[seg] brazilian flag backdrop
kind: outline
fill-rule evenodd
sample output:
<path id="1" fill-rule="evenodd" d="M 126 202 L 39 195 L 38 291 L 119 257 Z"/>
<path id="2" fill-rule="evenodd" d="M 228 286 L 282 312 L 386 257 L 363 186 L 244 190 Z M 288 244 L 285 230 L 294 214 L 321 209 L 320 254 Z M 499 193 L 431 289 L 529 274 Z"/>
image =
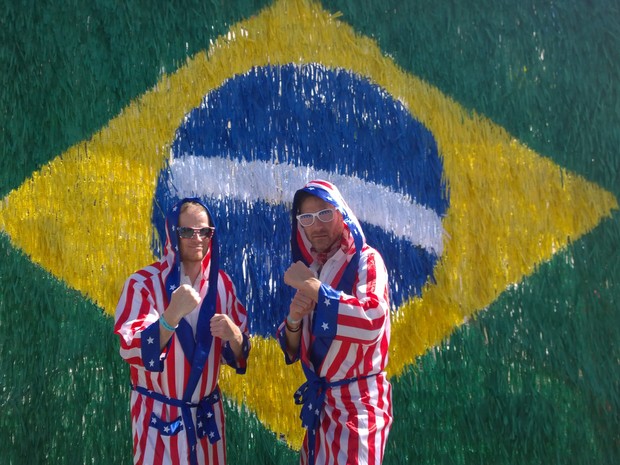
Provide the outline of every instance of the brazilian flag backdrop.
<path id="1" fill-rule="evenodd" d="M 302 380 L 299 369 L 285 367 L 272 334 L 287 308 L 278 285 L 289 255 L 286 213 L 290 194 L 307 176 L 332 178 L 361 219 L 369 240 L 385 257 L 393 287 L 392 332 L 389 372 L 394 389 L 394 423 L 386 451 L 386 464 L 615 464 L 620 462 L 620 225 L 617 200 L 620 196 L 620 5 L 612 0 L 577 1 L 275 0 L 271 1 L 95 2 L 11 1 L 0 10 L 0 97 L 0 457 L 4 464 L 131 464 L 128 373 L 112 331 L 114 307 L 126 276 L 158 255 L 159 208 L 180 192 L 201 194 L 217 213 L 226 268 L 249 309 L 254 347 L 245 377 L 221 373 L 227 419 L 228 461 L 232 464 L 295 464 L 303 432 L 291 395 Z"/>

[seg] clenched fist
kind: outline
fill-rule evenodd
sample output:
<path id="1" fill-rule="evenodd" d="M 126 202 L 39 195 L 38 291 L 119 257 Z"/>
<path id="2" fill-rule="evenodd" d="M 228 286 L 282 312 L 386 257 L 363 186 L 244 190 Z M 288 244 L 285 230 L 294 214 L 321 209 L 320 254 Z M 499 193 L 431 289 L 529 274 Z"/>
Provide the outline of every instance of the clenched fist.
<path id="1" fill-rule="evenodd" d="M 290 306 L 289 313 L 290 317 L 294 320 L 301 320 L 305 316 L 312 312 L 316 303 L 310 298 L 297 291 L 292 300 Z"/>
<path id="2" fill-rule="evenodd" d="M 241 332 L 239 328 L 227 315 L 221 314 L 215 314 L 210 321 L 210 328 L 212 336 L 217 337 L 225 341 L 235 341 L 239 344 L 241 344 L 242 340 Z"/>
<path id="3" fill-rule="evenodd" d="M 187 284 L 183 284 L 174 291 L 172 292 L 170 304 L 169 305 L 165 312 L 165 317 L 169 324 L 176 326 L 180 322 L 181 318 L 190 313 L 195 309 L 200 302 L 200 295 L 193 287 Z"/>
<path id="4" fill-rule="evenodd" d="M 314 272 L 307 267 L 303 262 L 297 261 L 290 266 L 286 271 L 284 275 L 284 279 L 285 283 L 301 292 L 303 294 L 316 302 L 318 299 L 318 293 L 321 283 L 316 277 Z"/>

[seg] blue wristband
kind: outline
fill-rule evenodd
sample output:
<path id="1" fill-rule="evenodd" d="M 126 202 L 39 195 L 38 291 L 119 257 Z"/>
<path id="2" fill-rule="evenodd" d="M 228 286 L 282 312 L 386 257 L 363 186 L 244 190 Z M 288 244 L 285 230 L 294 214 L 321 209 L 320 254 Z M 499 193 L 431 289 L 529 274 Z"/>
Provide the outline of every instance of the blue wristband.
<path id="1" fill-rule="evenodd" d="M 287 315 L 286 319 L 287 323 L 294 325 L 300 324 L 302 320 L 303 319 L 296 320 L 291 318 L 290 315 Z"/>
<path id="2" fill-rule="evenodd" d="M 176 327 L 171 326 L 165 319 L 163 315 L 161 315 L 159 320 L 161 325 L 167 330 L 173 332 L 176 330 Z"/>

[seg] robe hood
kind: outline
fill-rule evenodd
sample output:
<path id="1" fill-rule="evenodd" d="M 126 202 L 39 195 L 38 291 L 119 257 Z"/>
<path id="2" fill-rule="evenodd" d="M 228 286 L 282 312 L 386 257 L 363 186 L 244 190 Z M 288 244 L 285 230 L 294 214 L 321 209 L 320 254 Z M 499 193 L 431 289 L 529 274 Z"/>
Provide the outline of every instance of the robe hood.
<path id="1" fill-rule="evenodd" d="M 302 227 L 299 227 L 296 216 L 299 212 L 301 200 L 305 193 L 315 196 L 334 206 L 342 215 L 345 228 L 348 229 L 354 240 L 356 250 L 354 259 L 357 260 L 365 242 L 365 236 L 357 218 L 344 199 L 336 186 L 327 181 L 318 179 L 308 182 L 304 187 L 296 191 L 291 211 L 292 223 L 292 234 L 291 239 L 292 261 L 295 262 L 300 260 L 309 266 L 313 260 L 310 251 L 311 245 Z"/>
<path id="2" fill-rule="evenodd" d="M 184 198 L 174 205 L 170 210 L 166 216 L 165 225 L 166 236 L 163 259 L 167 263 L 167 268 L 164 274 L 164 281 L 166 285 L 166 292 L 170 302 L 171 293 L 180 285 L 181 262 L 180 258 L 179 241 L 177 230 L 181 206 L 185 203 L 192 202 L 201 205 L 206 211 L 212 227 L 216 227 L 213 216 L 208 208 L 200 198 Z M 209 283 L 216 283 L 219 267 L 219 250 L 217 232 L 217 227 L 210 241 L 208 250 L 202 261 L 202 269 L 203 277 L 206 270 L 209 270 Z M 215 289 L 217 285 L 212 285 L 209 289 Z"/>

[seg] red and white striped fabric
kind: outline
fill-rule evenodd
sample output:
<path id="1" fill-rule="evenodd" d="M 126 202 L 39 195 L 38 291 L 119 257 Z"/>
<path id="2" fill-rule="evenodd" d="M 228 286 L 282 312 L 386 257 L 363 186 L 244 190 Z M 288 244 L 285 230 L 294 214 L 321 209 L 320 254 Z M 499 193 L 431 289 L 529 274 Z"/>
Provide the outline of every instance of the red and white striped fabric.
<path id="1" fill-rule="evenodd" d="M 285 322 L 280 325 L 277 336 L 289 364 L 301 360 L 305 367 L 327 383 L 353 379 L 358 380 L 329 388 L 326 395 L 315 443 L 315 464 L 378 464 L 382 462 L 387 438 L 392 422 L 391 386 L 384 371 L 388 361 L 390 328 L 388 274 L 383 260 L 379 252 L 366 244 L 358 221 L 333 185 L 324 181 L 313 181 L 303 189 L 333 204 L 345 216 L 345 231 L 342 246 L 319 270 L 319 263 L 313 259 L 303 228 L 297 228 L 295 216 L 298 206 L 293 204 L 293 236 L 297 241 L 299 257 L 293 251 L 293 261 L 301 259 L 316 273 L 322 283 L 317 305 L 313 313 L 303 319 L 301 348 L 296 358 L 290 359 L 285 349 Z M 316 350 L 317 337 L 325 337 L 320 332 L 325 327 L 329 345 L 318 367 L 311 354 Z M 350 290 L 336 290 L 351 260 L 358 260 Z M 362 244 L 359 255 L 352 240 L 346 240 L 351 230 L 360 228 L 356 233 Z M 308 434 L 305 435 L 300 464 L 308 464 Z"/>

